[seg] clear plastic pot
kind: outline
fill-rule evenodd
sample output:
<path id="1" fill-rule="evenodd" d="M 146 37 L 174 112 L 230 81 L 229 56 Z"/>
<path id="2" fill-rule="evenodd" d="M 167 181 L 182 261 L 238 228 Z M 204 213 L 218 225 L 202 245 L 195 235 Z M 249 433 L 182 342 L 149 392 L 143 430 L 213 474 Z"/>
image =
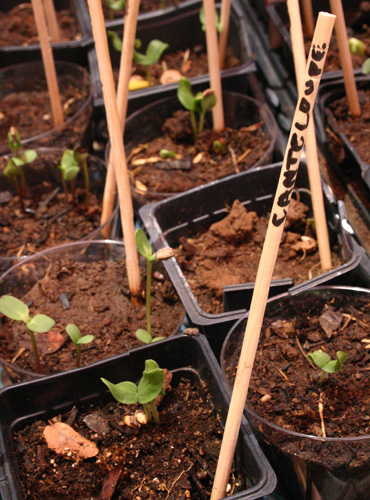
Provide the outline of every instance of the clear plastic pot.
<path id="1" fill-rule="evenodd" d="M 52 118 L 51 109 L 44 116 L 37 118 L 44 120 L 48 124 L 44 131 L 37 134 L 27 136 L 22 130 L 22 121 L 26 119 L 36 121 L 36 116 L 27 117 L 27 110 L 30 106 L 30 97 L 37 92 L 46 91 L 47 87 L 43 65 L 42 61 L 34 61 L 4 68 L 0 70 L 0 108 L 4 100 L 24 103 L 24 115 L 20 113 L 15 117 L 4 117 L 1 123 L 1 132 L 0 155 L 8 152 L 7 134 L 10 127 L 14 126 L 19 130 L 22 140 L 22 144 L 32 148 L 41 147 L 48 147 L 79 148 L 87 146 L 89 141 L 92 109 L 92 93 L 90 77 L 85 69 L 73 63 L 56 61 L 55 64 L 65 121 L 61 126 L 54 127 Z"/>

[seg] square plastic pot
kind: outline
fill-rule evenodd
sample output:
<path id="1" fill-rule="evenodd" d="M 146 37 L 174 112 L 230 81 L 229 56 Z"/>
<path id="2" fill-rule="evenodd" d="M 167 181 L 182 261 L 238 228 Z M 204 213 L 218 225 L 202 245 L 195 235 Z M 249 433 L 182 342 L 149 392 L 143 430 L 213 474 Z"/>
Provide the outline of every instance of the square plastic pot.
<path id="1" fill-rule="evenodd" d="M 178 380 L 182 377 L 188 377 L 201 387 L 206 387 L 211 397 L 212 403 L 219 412 L 224 423 L 229 403 L 226 389 L 222 381 L 222 374 L 204 336 L 192 337 L 180 336 L 147 346 L 88 367 L 43 379 L 6 388 L 0 392 L 0 405 L 3 410 L 0 416 L 0 451 L 2 459 L 0 465 L 0 491 L 2 500 L 24 500 L 24 493 L 20 482 L 17 462 L 14 455 L 13 432 L 22 428 L 37 419 L 47 420 L 74 407 L 86 407 L 92 404 L 111 401 L 112 397 L 99 377 L 103 377 L 116 383 L 123 380 L 137 381 L 141 376 L 145 360 L 154 359 L 161 367 L 165 367 L 174 373 L 174 380 Z M 235 462 L 245 481 L 243 489 L 227 498 L 234 500 L 250 500 L 259 498 L 273 490 L 276 483 L 275 475 L 261 451 L 245 419 L 243 419 L 237 445 Z"/>
<path id="2" fill-rule="evenodd" d="M 166 52 L 174 52 L 198 46 L 206 47 L 205 34 L 202 30 L 199 18 L 200 6 L 197 9 L 174 16 L 170 19 L 164 18 L 154 23 L 145 25 L 138 24 L 136 36 L 143 43 L 140 52 L 145 51 L 148 44 L 152 39 L 158 39 L 170 45 Z M 222 70 L 221 75 L 223 85 L 231 80 L 229 90 L 237 90 L 235 86 L 242 87 L 246 84 L 249 73 L 255 71 L 255 67 L 243 13 L 240 9 L 239 4 L 232 2 L 230 17 L 230 24 L 228 40 L 228 46 L 232 47 L 235 55 L 241 62 L 238 66 Z M 128 101 L 128 115 L 157 99 L 177 94 L 178 83 L 158 85 L 144 89 L 129 92 Z M 89 66 L 93 84 L 93 103 L 95 111 L 99 115 L 104 114 L 104 105 L 97 59 L 95 50 L 90 50 L 89 55 Z M 193 90 L 199 90 L 199 86 L 209 84 L 209 74 L 191 78 Z M 109 40 L 110 54 L 113 68 L 119 69 L 121 53 L 116 51 Z M 122 29 L 117 29 L 118 32 L 122 39 Z"/>
<path id="3" fill-rule="evenodd" d="M 337 437 L 320 437 L 297 432 L 293 429 L 286 429 L 269 421 L 253 409 L 247 400 L 245 412 L 249 422 L 254 431 L 261 446 L 277 475 L 285 500 L 366 500 L 370 486 L 369 459 L 359 466 L 354 466 L 355 457 L 363 457 L 370 452 L 370 436 L 366 434 L 356 437 L 341 438 Z M 355 298 L 361 298 L 361 305 L 368 304 L 370 299 L 370 290 L 356 287 L 323 287 L 302 290 L 298 293 L 285 293 L 269 300 L 266 307 L 265 317 L 272 321 L 276 318 L 283 318 L 288 322 L 295 318 L 298 310 L 303 315 L 307 310 L 312 315 L 322 312 L 329 302 L 334 306 L 338 298 L 342 303 L 345 297 L 350 308 Z M 231 391 L 232 382 L 229 369 L 237 363 L 248 317 L 248 313 L 237 322 L 228 333 L 222 348 L 221 359 L 222 371 Z M 321 456 L 331 457 L 330 467 L 322 464 Z M 263 388 L 263 379 L 260 384 Z"/>
<path id="4" fill-rule="evenodd" d="M 90 130 L 92 110 L 92 89 L 90 77 L 86 70 L 82 67 L 68 62 L 56 61 L 55 65 L 60 93 L 68 96 L 67 90 L 73 86 L 82 97 L 80 102 L 74 104 L 66 99 L 65 106 L 74 105 L 73 112 L 62 125 L 55 127 L 51 116 L 49 128 L 45 131 L 36 135 L 26 136 L 22 129 L 17 123 L 10 123 L 8 127 L 15 126 L 19 131 L 22 139 L 21 144 L 29 148 L 46 147 L 75 148 L 88 147 L 90 143 L 91 130 Z M 34 61 L 6 67 L 0 70 L 0 108 L 3 99 L 11 98 L 24 103 L 26 113 L 28 102 L 27 93 L 48 90 L 42 61 Z M 8 153 L 7 129 L 0 142 L 0 154 Z"/>
<path id="5" fill-rule="evenodd" d="M 279 53 L 283 59 L 283 64 L 292 78 L 295 79 L 294 61 L 289 27 L 290 23 L 286 1 L 279 0 L 269 3 L 266 8 L 270 19 L 271 24 L 280 36 L 280 40 Z M 329 0 L 313 0 L 312 5 L 314 17 L 317 18 L 317 16 L 320 11 L 331 12 Z M 332 71 L 325 71 L 325 67 L 322 76 L 322 82 L 344 77 L 342 70 Z M 347 0 L 342 0 L 345 18 L 346 16 L 346 11 L 351 10 L 353 11 L 360 6 L 361 0 L 354 0 L 350 2 Z M 361 74 L 361 67 L 355 68 L 354 69 L 355 74 Z M 302 22 L 303 20 L 303 13 L 302 15 Z"/>
<path id="6" fill-rule="evenodd" d="M 267 213 L 271 209 L 282 164 L 278 163 L 239 174 L 200 187 L 157 203 L 142 206 L 139 213 L 156 249 L 165 246 L 178 247 L 181 236 L 191 237 L 204 232 L 215 222 L 225 217 L 227 213 L 226 206 L 231 206 L 235 199 L 239 199 L 247 209 L 256 211 L 259 215 Z M 341 218 L 337 208 L 337 204 L 327 184 L 323 180 L 323 193 L 331 244 L 337 245 L 344 264 L 304 283 L 306 287 L 321 284 L 338 284 L 366 286 L 370 283 L 370 277 L 368 273 L 369 259 L 359 247 L 354 251 L 350 244 L 352 240 L 351 229 L 346 220 Z M 243 310 L 212 314 L 208 313 L 201 309 L 176 259 L 172 258 L 165 263 L 165 267 L 184 305 L 190 320 L 206 334 L 214 351 L 218 355 L 225 333 L 225 326 L 233 323 L 243 314 Z M 296 185 L 302 202 L 311 208 L 311 199 L 306 165 L 302 161 L 297 176 Z M 249 309 L 249 303 L 245 303 L 244 311 Z"/>
<path id="7" fill-rule="evenodd" d="M 79 0 L 54 0 L 55 8 L 57 12 L 63 9 L 69 8 L 74 15 L 82 37 L 78 40 L 73 40 L 64 42 L 52 43 L 52 48 L 55 60 L 72 62 L 83 66 L 87 66 L 87 54 L 89 45 L 91 45 L 90 21 L 86 6 Z M 0 67 L 26 62 L 33 60 L 41 60 L 41 51 L 39 43 L 26 46 L 21 45 L 5 46 L 0 46 Z M 23 0 L 1 0 L 1 10 L 6 12 L 23 3 Z"/>

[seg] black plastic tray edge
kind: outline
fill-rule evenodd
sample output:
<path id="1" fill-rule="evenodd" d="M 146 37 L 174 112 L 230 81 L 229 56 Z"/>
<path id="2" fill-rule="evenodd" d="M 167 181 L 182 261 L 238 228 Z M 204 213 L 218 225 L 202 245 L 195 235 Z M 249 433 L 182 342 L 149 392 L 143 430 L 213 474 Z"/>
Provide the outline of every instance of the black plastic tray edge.
<path id="1" fill-rule="evenodd" d="M 84 386 L 90 391 L 93 372 L 98 372 L 97 382 L 101 374 L 117 382 L 123 377 L 117 374 L 117 370 L 131 375 L 122 375 L 133 380 L 140 377 L 144 360 L 149 358 L 155 358 L 161 366 L 165 366 L 172 370 L 188 368 L 188 364 L 184 365 L 184 352 L 198 358 L 194 363 L 193 358 L 190 368 L 197 363 L 195 370 L 199 372 L 202 379 L 207 378 L 209 388 L 214 402 L 219 396 L 221 400 L 217 406 L 227 407 L 230 399 L 228 391 L 219 366 L 205 337 L 191 337 L 181 334 L 158 344 L 152 344 L 121 355 L 117 355 L 114 359 L 102 361 L 91 366 L 73 370 L 41 379 L 37 381 L 27 382 L 7 387 L 0 390 L 0 403 L 9 410 L 9 404 L 28 401 L 35 405 L 33 397 L 42 394 L 43 388 L 53 387 L 52 393 L 57 395 L 58 403 L 50 412 L 55 413 L 66 407 L 71 407 L 75 403 L 83 402 L 77 394 L 84 392 L 80 386 L 82 378 L 85 376 Z M 276 485 L 276 477 L 271 467 L 263 454 L 244 416 L 241 433 L 243 443 L 249 450 L 255 464 L 259 466 L 259 481 L 244 494 L 240 492 L 230 496 L 231 500 L 254 500 L 273 491 Z M 12 468 L 7 460 L 3 462 L 5 455 L 3 432 L 0 437 L 1 462 L 0 467 L 0 492 L 3 500 L 20 500 L 13 479 Z M 43 402 L 39 400 L 37 408 L 29 409 L 27 416 L 24 415 L 23 404 L 18 410 L 18 418 L 12 421 L 10 415 L 5 417 L 8 431 L 24 419 L 35 418 L 42 413 L 45 414 Z M 85 402 L 96 398 L 100 394 L 108 392 L 102 387 L 96 391 L 90 392 Z M 55 391 L 55 386 L 58 382 L 63 391 Z M 158 360 L 162 356 L 165 349 L 165 361 Z M 210 387 L 210 383 L 214 383 L 214 387 Z M 7 401 L 6 397 L 14 399 Z M 177 358 L 173 359 L 176 352 Z M 206 369 L 206 361 L 209 361 Z M 74 391 L 68 390 L 74 387 Z M 126 363 L 121 362 L 126 359 Z"/>
<path id="2" fill-rule="evenodd" d="M 256 71 L 256 67 L 254 62 L 245 19 L 239 3 L 234 0 L 231 7 L 231 17 L 235 22 L 240 34 L 240 42 L 241 52 L 246 54 L 245 60 L 238 66 L 234 68 L 225 69 L 221 71 L 221 77 L 223 84 L 230 79 L 240 79 L 242 87 L 247 75 Z M 173 82 L 173 84 L 159 85 L 146 89 L 138 90 L 134 92 L 130 92 L 128 96 L 129 113 L 142 107 L 140 101 L 145 100 L 150 103 L 153 99 L 159 99 L 171 95 L 175 95 L 177 90 L 178 84 Z M 95 112 L 102 113 L 104 109 L 104 101 L 102 93 L 96 52 L 93 47 L 88 53 L 88 62 L 93 88 L 93 104 Z M 190 80 L 194 89 L 209 82 L 209 74 L 191 78 Z M 187 10 L 172 17 L 169 21 L 178 19 L 182 16 L 194 15 L 199 12 L 199 8 L 191 11 Z M 138 35 L 140 32 L 140 25 L 138 25 Z M 216 4 L 217 8 L 221 4 Z M 144 29 L 148 29 L 147 25 Z"/>
<path id="3" fill-rule="evenodd" d="M 90 20 L 87 7 L 82 0 L 70 0 L 74 7 L 78 24 L 82 35 L 81 39 L 64 42 L 52 43 L 51 45 L 55 58 L 60 60 L 78 63 L 85 67 L 87 66 L 87 52 L 88 48 L 93 42 L 91 34 Z M 3 67 L 29 61 L 31 59 L 41 59 L 41 51 L 39 43 L 26 46 L 21 45 L 0 47 L 0 65 Z M 23 60 L 23 54 L 25 54 L 25 58 Z"/>

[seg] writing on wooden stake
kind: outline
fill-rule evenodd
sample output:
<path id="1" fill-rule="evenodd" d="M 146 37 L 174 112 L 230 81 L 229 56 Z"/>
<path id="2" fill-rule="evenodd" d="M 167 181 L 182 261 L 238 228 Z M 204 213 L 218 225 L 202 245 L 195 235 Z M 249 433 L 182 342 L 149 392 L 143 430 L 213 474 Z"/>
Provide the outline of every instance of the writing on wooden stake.
<path id="1" fill-rule="evenodd" d="M 308 70 L 308 77 L 304 84 L 304 95 L 302 96 L 298 107 L 301 117 L 294 123 L 292 131 L 297 130 L 292 132 L 289 138 L 287 149 L 287 158 L 283 174 L 284 178 L 283 185 L 285 189 L 278 198 L 272 218 L 272 223 L 276 228 L 285 222 L 292 192 L 294 188 L 299 162 L 300 153 L 304 146 L 305 139 L 303 135 L 299 135 L 299 132 L 303 132 L 308 126 L 312 107 L 307 97 L 316 92 L 320 81 L 320 76 L 322 73 L 328 45 L 324 44 L 321 46 L 313 46 L 311 52 L 311 59 Z"/>

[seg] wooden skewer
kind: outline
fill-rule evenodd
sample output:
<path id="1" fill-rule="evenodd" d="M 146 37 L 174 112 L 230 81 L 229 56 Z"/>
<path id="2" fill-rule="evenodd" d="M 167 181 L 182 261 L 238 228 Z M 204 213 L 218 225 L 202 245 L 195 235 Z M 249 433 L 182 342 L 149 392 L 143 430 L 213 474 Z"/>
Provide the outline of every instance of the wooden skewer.
<path id="1" fill-rule="evenodd" d="M 331 11 L 337 18 L 335 25 L 335 33 L 343 72 L 344 82 L 348 102 L 349 110 L 352 116 L 359 116 L 361 112 L 353 69 L 351 55 L 348 43 L 348 39 L 342 3 L 341 0 L 330 0 Z"/>
<path id="2" fill-rule="evenodd" d="M 127 14 L 125 17 L 123 39 L 121 58 L 117 92 L 117 103 L 118 111 L 122 127 L 122 135 L 123 137 L 127 108 L 128 92 L 129 82 L 132 70 L 132 61 L 136 32 L 137 20 L 140 4 L 140 0 L 129 0 Z M 102 208 L 101 226 L 107 221 L 113 210 L 116 191 L 116 181 L 113 160 L 113 154 L 111 149 L 109 156 Z M 102 230 L 102 234 L 104 238 L 108 238 L 110 231 L 110 225 L 106 224 Z"/>
<path id="3" fill-rule="evenodd" d="M 311 190 L 312 205 L 316 228 L 316 233 L 320 255 L 321 267 L 324 272 L 332 268 L 332 264 L 329 237 L 325 211 L 318 156 L 314 120 L 309 121 L 305 146 L 307 155 L 307 160 L 308 172 Z M 297 85 L 298 92 L 303 87 L 306 62 L 303 34 L 299 4 L 299 0 L 287 0 L 287 4 L 290 21 L 290 28 Z"/>
<path id="4" fill-rule="evenodd" d="M 110 60 L 105 24 L 101 2 L 94 0 L 88 0 L 88 3 L 92 25 L 95 44 L 106 112 L 110 142 L 113 154 L 115 173 L 117 183 L 119 198 L 121 218 L 126 254 L 126 261 L 129 285 L 130 291 L 134 302 L 140 291 L 140 274 L 137 250 L 136 249 L 134 219 L 129 179 L 123 142 L 122 127 L 118 112 L 112 67 Z"/>
<path id="5" fill-rule="evenodd" d="M 302 0 L 303 16 L 306 36 L 307 36 L 311 41 L 313 36 L 314 30 L 314 20 L 312 4 L 312 0 Z"/>
<path id="6" fill-rule="evenodd" d="M 34 16 L 39 38 L 46 80 L 48 88 L 54 124 L 56 127 L 62 125 L 64 121 L 63 111 L 61 101 L 54 60 L 52 50 L 49 39 L 45 17 L 41 0 L 32 0 L 32 5 Z"/>
<path id="7" fill-rule="evenodd" d="M 219 39 L 219 58 L 220 70 L 224 69 L 225 61 L 225 57 L 229 28 L 230 16 L 231 0 L 222 0 L 220 19 L 221 31 Z"/>
<path id="8" fill-rule="evenodd" d="M 53 42 L 60 42 L 61 40 L 60 32 L 57 19 L 55 8 L 53 0 L 43 0 L 47 23 L 50 35 Z"/>
<path id="9" fill-rule="evenodd" d="M 206 29 L 206 38 L 208 63 L 210 78 L 210 86 L 216 94 L 217 102 L 212 110 L 213 118 L 213 130 L 220 131 L 224 130 L 224 118 L 221 81 L 220 74 L 220 69 L 218 49 L 217 34 L 215 20 L 215 5 L 214 0 L 204 0 L 204 6 Z"/>
<path id="10" fill-rule="evenodd" d="M 309 56 L 304 82 L 300 92 L 276 193 L 257 274 L 251 305 L 228 414 L 225 427 L 212 493 L 211 500 L 219 500 L 225 496 L 226 488 L 229 478 L 241 421 L 248 391 L 251 374 L 258 343 L 270 285 L 289 204 L 295 181 L 301 153 L 303 148 L 309 120 L 313 120 L 312 111 L 318 88 L 335 19 L 333 15 L 321 12 L 318 19 Z"/>

